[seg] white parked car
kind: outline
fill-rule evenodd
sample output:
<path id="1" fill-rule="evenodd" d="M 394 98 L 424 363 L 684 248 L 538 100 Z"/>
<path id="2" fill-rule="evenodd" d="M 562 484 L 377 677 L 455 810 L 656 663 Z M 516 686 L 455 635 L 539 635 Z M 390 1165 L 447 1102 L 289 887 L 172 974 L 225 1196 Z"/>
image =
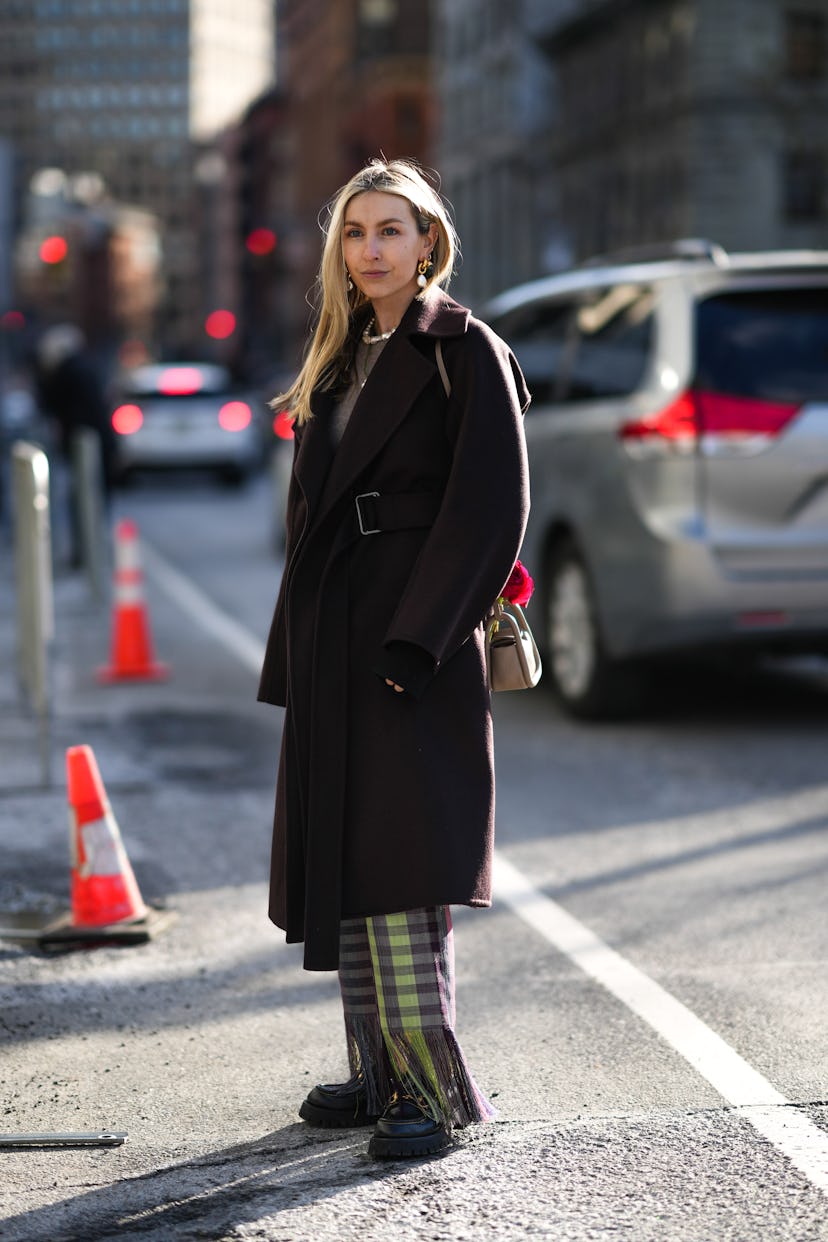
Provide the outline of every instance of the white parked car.
<path id="1" fill-rule="evenodd" d="M 265 423 L 259 399 L 251 393 L 239 392 L 226 368 L 212 364 L 184 362 L 141 366 L 125 374 L 110 416 L 116 437 L 116 471 L 121 478 L 138 469 L 207 468 L 216 470 L 227 482 L 241 482 L 263 464 L 265 449 Z"/>

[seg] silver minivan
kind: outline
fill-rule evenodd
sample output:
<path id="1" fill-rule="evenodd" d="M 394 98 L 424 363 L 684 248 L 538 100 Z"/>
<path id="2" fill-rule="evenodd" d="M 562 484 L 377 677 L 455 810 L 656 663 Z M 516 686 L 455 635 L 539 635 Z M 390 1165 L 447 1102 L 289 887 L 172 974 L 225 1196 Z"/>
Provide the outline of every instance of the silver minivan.
<path id="1" fill-rule="evenodd" d="M 529 614 L 547 658 L 545 667 L 566 707 L 577 716 L 594 717 L 623 711 L 633 699 L 639 674 L 647 660 L 717 648 L 764 652 L 828 653 L 828 252 L 726 253 L 715 244 L 677 242 L 666 255 L 584 267 L 510 290 L 490 302 L 480 314 L 514 348 L 534 397 L 526 419 L 533 506 L 521 558 L 539 584 Z"/>

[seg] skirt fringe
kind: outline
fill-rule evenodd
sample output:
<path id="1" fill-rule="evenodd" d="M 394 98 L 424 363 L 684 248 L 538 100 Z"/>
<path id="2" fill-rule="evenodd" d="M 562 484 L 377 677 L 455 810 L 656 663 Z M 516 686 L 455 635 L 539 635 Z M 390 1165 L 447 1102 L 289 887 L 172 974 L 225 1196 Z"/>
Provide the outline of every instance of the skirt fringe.
<path id="1" fill-rule="evenodd" d="M 379 1020 L 363 1017 L 346 1016 L 345 1021 L 350 1069 L 353 1077 L 364 1083 L 367 1094 L 367 1112 L 381 1114 L 392 1095 L 397 1092 L 419 1100 L 435 1120 L 445 1119 L 459 1129 L 471 1124 L 491 1121 L 497 1114 L 475 1082 L 453 1031 L 448 1027 L 383 1033 Z"/>

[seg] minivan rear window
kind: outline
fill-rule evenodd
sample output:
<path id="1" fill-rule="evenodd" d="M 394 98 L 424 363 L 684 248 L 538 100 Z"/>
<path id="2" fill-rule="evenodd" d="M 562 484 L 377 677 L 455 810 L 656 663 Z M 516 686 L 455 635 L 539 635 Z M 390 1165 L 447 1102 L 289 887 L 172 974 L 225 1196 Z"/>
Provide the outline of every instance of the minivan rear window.
<path id="1" fill-rule="evenodd" d="M 697 305 L 697 386 L 705 390 L 741 395 L 769 401 L 791 402 L 828 401 L 828 287 L 819 288 L 746 291 L 715 295 Z"/>
<path id="2" fill-rule="evenodd" d="M 535 302 L 520 306 L 491 323 L 493 328 L 510 344 L 520 364 L 533 399 L 533 408 L 543 404 L 593 400 L 632 393 L 644 375 L 652 344 L 654 294 L 651 288 L 630 283 L 606 287 L 598 287 L 564 298 Z"/>
<path id="3" fill-rule="evenodd" d="M 570 304 L 557 301 L 539 301 L 518 307 L 492 323 L 492 327 L 513 349 L 520 365 L 535 406 L 552 401 L 560 372 L 568 338 L 572 309 Z"/>
<path id="4" fill-rule="evenodd" d="M 569 368 L 562 378 L 560 399 L 567 401 L 586 401 L 625 396 L 633 392 L 643 380 L 652 345 L 654 293 L 649 287 L 632 284 L 618 284 L 607 288 L 595 289 L 581 299 L 575 317 L 575 334 Z"/>

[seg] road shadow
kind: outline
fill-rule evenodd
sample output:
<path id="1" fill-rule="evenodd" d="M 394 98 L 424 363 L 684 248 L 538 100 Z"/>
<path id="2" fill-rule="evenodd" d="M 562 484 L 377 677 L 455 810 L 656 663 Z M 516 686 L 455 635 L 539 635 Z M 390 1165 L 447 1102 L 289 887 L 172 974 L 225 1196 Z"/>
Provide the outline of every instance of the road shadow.
<path id="1" fill-rule="evenodd" d="M 284 1211 L 307 1206 L 363 1185 L 394 1180 L 412 1169 L 409 1161 L 376 1162 L 367 1156 L 369 1130 L 319 1131 L 297 1122 L 256 1139 L 135 1177 L 127 1178 L 36 1210 L 7 1218 L 0 1225 L 4 1242 L 120 1242 L 130 1239 L 164 1242 L 226 1237 L 235 1228 Z M 476 1140 L 460 1135 L 457 1148 L 418 1161 L 418 1168 L 451 1159 L 453 1152 Z M 115 1179 L 117 1155 L 109 1153 Z"/>
<path id="2" fill-rule="evenodd" d="M 559 701 L 548 673 L 543 677 L 536 693 L 495 696 L 495 711 L 508 721 L 514 717 L 542 715 L 556 719 L 588 734 L 619 727 L 632 731 L 657 724 L 676 729 L 706 724 L 727 727 L 777 727 L 780 722 L 797 723 L 814 722 L 828 730 L 828 659 L 808 658 L 785 658 L 751 661 L 696 657 L 674 662 L 660 662 L 642 670 L 638 691 L 621 710 L 600 719 L 585 721 L 569 716 Z"/>
<path id="3" fill-rule="evenodd" d="M 790 658 L 752 662 L 696 659 L 680 665 L 665 665 L 653 671 L 646 685 L 639 718 L 644 722 L 688 724 L 712 721 L 720 726 L 741 727 L 745 725 L 778 727 L 780 721 L 818 723 L 828 730 L 828 661 Z"/>

